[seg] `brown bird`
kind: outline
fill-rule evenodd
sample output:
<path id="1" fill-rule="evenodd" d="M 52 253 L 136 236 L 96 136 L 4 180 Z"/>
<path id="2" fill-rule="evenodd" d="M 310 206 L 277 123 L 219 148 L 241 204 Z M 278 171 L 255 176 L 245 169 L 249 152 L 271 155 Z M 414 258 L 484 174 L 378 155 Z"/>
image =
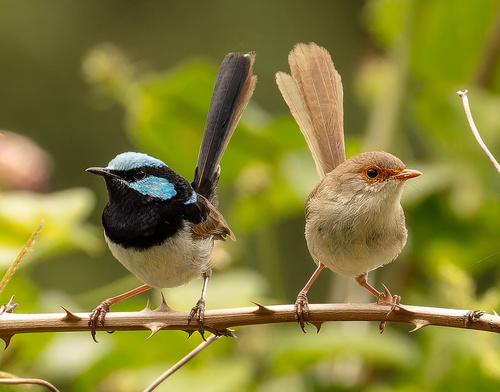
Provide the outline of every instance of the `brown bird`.
<path id="1" fill-rule="evenodd" d="M 305 235 L 309 252 L 318 267 L 297 297 L 295 305 L 296 318 L 305 333 L 304 324 L 309 318 L 307 292 L 322 269 L 326 267 L 339 274 L 353 278 L 378 299 L 378 303 L 398 305 L 401 297 L 392 295 L 384 285 L 384 293 L 380 292 L 367 282 L 368 272 L 393 261 L 403 249 L 407 239 L 404 211 L 399 203 L 405 180 L 422 175 L 419 171 L 407 169 L 402 161 L 390 154 L 382 151 L 361 153 L 347 160 L 345 156 L 343 122 L 343 91 L 341 79 L 327 50 L 313 43 L 307 44 L 300 43 L 290 52 L 288 60 L 291 68 L 291 75 L 281 72 L 276 74 L 276 82 L 309 147 L 321 179 L 307 199 L 305 213 L 306 220 Z"/>

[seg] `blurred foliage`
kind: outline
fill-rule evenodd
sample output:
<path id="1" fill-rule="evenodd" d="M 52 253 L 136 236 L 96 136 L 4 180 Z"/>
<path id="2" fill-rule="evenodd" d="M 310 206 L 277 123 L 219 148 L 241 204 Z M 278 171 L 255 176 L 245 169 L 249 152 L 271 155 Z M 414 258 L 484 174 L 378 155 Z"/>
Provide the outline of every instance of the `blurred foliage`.
<path id="1" fill-rule="evenodd" d="M 500 216 L 500 178 L 472 138 L 456 91 L 467 87 L 474 119 L 491 151 L 500 157 L 500 2 L 496 0 L 464 1 L 366 0 L 360 16 L 347 20 L 369 34 L 352 63 L 342 66 L 343 36 L 327 45 L 320 38 L 329 34 L 329 26 L 323 26 L 323 36 L 312 34 L 298 39 L 326 45 L 343 77 L 346 96 L 346 148 L 349 156 L 364 150 L 385 149 L 402 158 L 409 166 L 425 173 L 407 186 L 404 199 L 410 239 L 398 261 L 370 275 L 377 286 L 382 281 L 403 297 L 403 303 L 490 311 L 500 308 L 500 252 L 498 240 Z M 389 325 L 382 336 L 371 323 L 338 323 L 325 325 L 319 334 L 302 334 L 296 325 L 261 326 L 237 329 L 238 340 L 219 339 L 157 390 L 186 390 L 202 386 L 205 391 L 402 391 L 497 390 L 500 382 L 500 338 L 495 334 L 430 327 L 408 335 L 409 326 Z M 283 116 L 262 108 L 254 98 L 246 111 L 223 159 L 219 193 L 220 207 L 239 240 L 216 248 L 217 265 L 207 297 L 207 308 L 247 306 L 251 299 L 266 303 L 291 303 L 314 268 L 303 239 L 303 204 L 317 180 L 314 165 L 298 128 L 289 114 Z M 59 302 L 72 309 L 89 311 L 104 298 L 132 288 L 139 282 L 117 267 L 113 284 L 95 289 L 111 281 L 101 265 L 81 253 L 94 254 L 104 245 L 95 235 L 101 230 L 85 222 L 95 205 L 91 192 L 81 188 L 46 194 L 5 192 L 0 196 L 0 260 L 6 269 L 42 218 L 46 223 L 29 259 L 1 294 L 4 302 L 14 293 L 21 304 L 17 311 L 56 312 Z M 187 178 L 191 179 L 218 64 L 198 57 L 157 73 L 129 59 L 118 45 L 102 44 L 94 46 L 83 60 L 83 76 L 95 88 L 95 101 L 108 109 L 114 101 L 124 109 L 127 134 L 133 147 L 159 157 Z M 146 342 L 147 332 L 99 334 L 96 346 L 87 334 L 47 334 L 16 336 L 0 358 L 1 369 L 12 373 L 48 379 L 64 391 L 139 391 L 201 342 L 197 335 L 186 341 L 184 332 L 161 332 Z M 310 301 L 370 301 L 354 282 L 324 271 L 310 292 Z M 190 309 L 198 297 L 201 284 L 197 281 L 180 288 L 165 291 L 169 304 L 176 309 Z M 116 310 L 138 310 L 152 297 L 157 305 L 160 296 L 149 293 L 116 305 Z M 259 74 L 257 89 L 271 90 L 272 77 Z M 366 130 L 355 133 L 353 123 L 366 117 Z M 103 148 L 96 140 L 90 139 L 96 149 Z M 257 50 L 256 70 L 261 58 Z"/>
<path id="2" fill-rule="evenodd" d="M 0 218 L 2 234 L 0 242 L 0 266 L 8 266 L 15 258 L 26 241 L 42 219 L 47 220 L 45 226 L 37 241 L 33 254 L 33 258 L 48 258 L 61 253 L 78 250 L 90 253 L 95 252 L 101 245 L 97 235 L 98 231 L 85 222 L 94 207 L 93 196 L 86 188 L 68 190 L 45 195 L 13 191 L 2 194 L 0 198 Z"/>

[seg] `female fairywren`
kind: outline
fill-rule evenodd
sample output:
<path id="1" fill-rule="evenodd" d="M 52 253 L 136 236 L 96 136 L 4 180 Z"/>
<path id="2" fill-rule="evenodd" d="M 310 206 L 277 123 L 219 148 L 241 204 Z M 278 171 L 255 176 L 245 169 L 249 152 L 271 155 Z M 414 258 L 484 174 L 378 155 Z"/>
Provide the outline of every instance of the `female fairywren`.
<path id="1" fill-rule="evenodd" d="M 222 215 L 214 205 L 220 170 L 219 164 L 225 149 L 255 88 L 256 77 L 251 74 L 255 57 L 253 53 L 230 53 L 224 59 L 218 72 L 208 113 L 194 178 L 191 184 L 160 160 L 141 153 L 127 152 L 118 155 L 104 168 L 89 167 L 86 171 L 105 177 L 109 200 L 103 212 L 102 220 L 106 241 L 114 257 L 146 284 L 127 293 L 105 300 L 91 313 L 89 324 L 94 341 L 98 322 L 104 326 L 105 315 L 114 303 L 151 288 L 170 288 L 179 286 L 199 277 L 203 277 L 204 281 L 201 297 L 190 313 L 188 323 L 193 318 L 197 319 L 202 336 L 204 329 L 205 292 L 211 273 L 211 255 L 215 239 L 235 238 Z"/>
<path id="2" fill-rule="evenodd" d="M 399 303 L 400 297 L 391 295 L 386 287 L 382 294 L 367 282 L 368 272 L 394 260 L 404 247 L 407 237 L 404 213 L 400 203 L 403 186 L 406 180 L 421 175 L 419 171 L 407 169 L 401 160 L 390 154 L 382 151 L 361 153 L 346 161 L 343 128 L 343 90 L 340 76 L 334 66 L 328 51 L 313 43 L 296 45 L 288 57 L 292 75 L 278 72 L 276 76 L 277 84 L 310 149 L 321 179 L 307 199 L 305 213 L 306 220 L 305 235 L 309 252 L 318 267 L 305 286 L 299 293 L 295 305 L 296 318 L 305 333 L 304 325 L 309 319 L 307 292 L 318 275 L 325 266 L 335 272 L 348 277 L 354 277 L 357 282 L 378 298 L 378 303 L 395 305 Z"/>

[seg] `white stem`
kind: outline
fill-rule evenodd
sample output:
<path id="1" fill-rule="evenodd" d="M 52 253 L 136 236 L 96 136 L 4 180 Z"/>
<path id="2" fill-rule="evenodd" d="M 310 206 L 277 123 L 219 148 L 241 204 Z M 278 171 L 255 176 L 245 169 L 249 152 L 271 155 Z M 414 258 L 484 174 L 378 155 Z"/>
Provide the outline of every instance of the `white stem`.
<path id="1" fill-rule="evenodd" d="M 154 390 L 158 386 L 166 379 L 194 357 L 198 354 L 209 345 L 220 337 L 212 334 L 203 342 L 199 345 L 187 355 L 178 362 L 164 373 L 150 385 L 143 392 L 150 392 Z"/>
<path id="2" fill-rule="evenodd" d="M 500 166 L 494 157 L 490 152 L 487 147 L 484 143 L 476 127 L 471 114 L 468 101 L 467 95 L 468 91 L 466 90 L 461 90 L 456 93 L 462 98 L 462 100 L 464 109 L 469 125 L 476 140 L 480 147 L 494 166 L 496 170 L 500 173 Z"/>

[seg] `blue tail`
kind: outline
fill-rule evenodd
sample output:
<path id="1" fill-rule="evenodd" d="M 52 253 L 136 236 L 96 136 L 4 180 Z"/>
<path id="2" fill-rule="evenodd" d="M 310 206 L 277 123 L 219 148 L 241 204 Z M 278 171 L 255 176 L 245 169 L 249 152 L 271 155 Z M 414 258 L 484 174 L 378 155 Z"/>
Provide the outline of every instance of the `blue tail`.
<path id="1" fill-rule="evenodd" d="M 224 59 L 219 69 L 215 82 L 213 94 L 208 113 L 204 132 L 192 185 L 194 190 L 211 201 L 215 198 L 220 171 L 219 164 L 226 147 L 237 125 L 242 113 L 251 97 L 256 83 L 256 76 L 252 76 L 252 68 L 256 53 L 251 52 L 247 54 L 239 53 L 229 53 Z"/>

